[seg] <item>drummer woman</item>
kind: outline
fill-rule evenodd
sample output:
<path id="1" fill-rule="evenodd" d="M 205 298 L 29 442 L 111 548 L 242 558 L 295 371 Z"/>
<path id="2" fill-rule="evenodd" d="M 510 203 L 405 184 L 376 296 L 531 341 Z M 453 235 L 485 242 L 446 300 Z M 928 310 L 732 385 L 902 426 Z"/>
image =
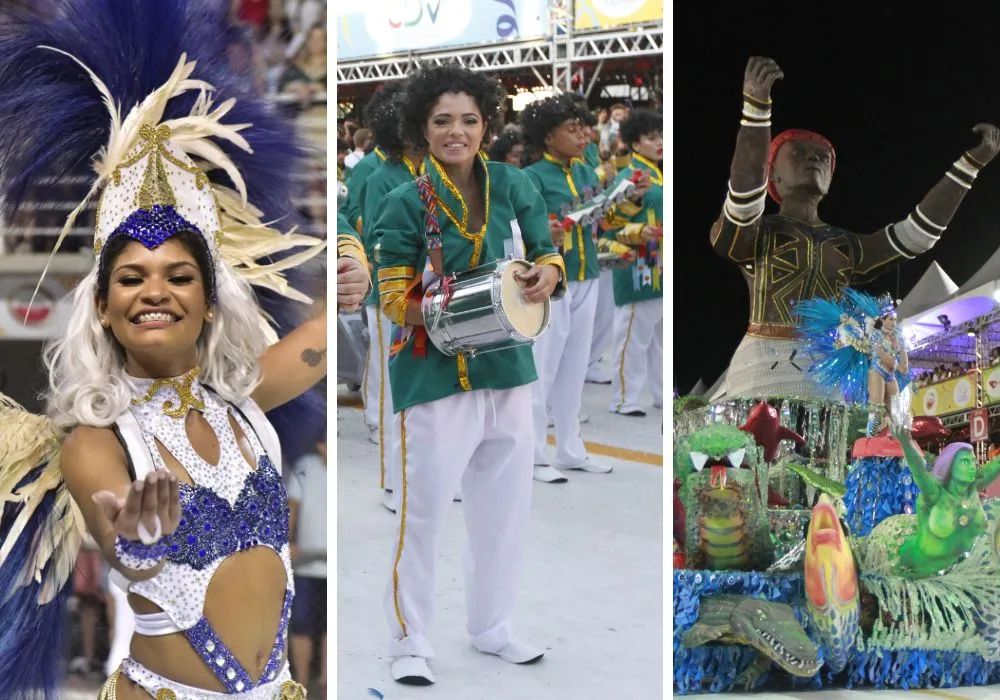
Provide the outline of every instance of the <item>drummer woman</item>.
<path id="1" fill-rule="evenodd" d="M 567 267 L 568 290 L 564 299 L 552 305 L 550 328 L 533 347 L 540 380 L 533 389 L 533 418 L 535 430 L 534 479 L 548 483 L 566 482 L 566 478 L 557 467 L 599 473 L 612 472 L 612 466 L 589 456 L 581 436 L 579 416 L 583 390 L 589 363 L 599 290 L 597 228 L 575 226 L 563 236 L 557 220 L 552 220 L 553 234 L 562 239 L 562 248 Z M 571 94 L 565 94 L 532 103 L 522 112 L 521 123 L 527 148 L 541 154 L 541 159 L 524 169 L 544 199 L 548 214 L 561 220 L 561 211 L 575 201 L 577 206 L 589 199 L 599 183 L 597 173 L 581 159 L 587 142 L 582 110 Z M 626 202 L 608 212 L 602 228 L 613 228 L 625 224 L 620 215 L 631 216 L 640 209 L 635 203 Z M 556 443 L 555 466 L 550 461 L 547 448 L 547 424 L 550 410 L 554 421 Z M 646 179 L 637 184 L 635 197 L 639 199 L 650 186 Z"/>
<path id="2" fill-rule="evenodd" d="M 423 69 L 409 81 L 401 111 L 405 138 L 428 152 L 424 162 L 427 177 L 398 187 L 386 196 L 373 230 L 379 241 L 378 278 L 381 308 L 403 331 L 389 364 L 393 409 L 399 413 L 402 463 L 401 496 L 390 581 L 384 598 L 391 635 L 392 676 L 401 683 L 423 685 L 435 682 L 427 661 L 433 654 L 427 636 L 433 616 L 435 567 L 443 529 L 456 488 L 461 485 L 469 544 L 465 586 L 470 641 L 476 649 L 516 664 L 536 662 L 544 652 L 515 638 L 511 623 L 530 508 L 533 437 L 530 384 L 537 379 L 530 347 L 525 346 L 469 357 L 446 357 L 427 339 L 419 301 L 424 285 L 434 283 L 434 266 L 447 275 L 498 261 L 510 254 L 536 263 L 522 278 L 524 298 L 538 304 L 564 288 L 564 264 L 550 242 L 545 205 L 523 172 L 504 163 L 486 162 L 478 152 L 485 137 L 498 123 L 505 94 L 498 82 L 455 65 Z M 425 199 L 432 201 L 440 236 L 424 233 L 428 219 Z"/>

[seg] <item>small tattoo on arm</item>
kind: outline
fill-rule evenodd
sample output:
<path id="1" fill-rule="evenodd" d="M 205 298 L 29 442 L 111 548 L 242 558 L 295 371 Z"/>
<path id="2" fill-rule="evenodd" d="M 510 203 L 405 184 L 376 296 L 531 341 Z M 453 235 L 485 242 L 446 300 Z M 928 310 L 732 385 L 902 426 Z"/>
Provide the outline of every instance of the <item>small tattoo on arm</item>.
<path id="1" fill-rule="evenodd" d="M 303 362 L 312 367 L 317 367 L 324 358 L 325 358 L 327 351 L 326 349 L 318 350 L 307 348 L 302 353 L 301 358 Z"/>

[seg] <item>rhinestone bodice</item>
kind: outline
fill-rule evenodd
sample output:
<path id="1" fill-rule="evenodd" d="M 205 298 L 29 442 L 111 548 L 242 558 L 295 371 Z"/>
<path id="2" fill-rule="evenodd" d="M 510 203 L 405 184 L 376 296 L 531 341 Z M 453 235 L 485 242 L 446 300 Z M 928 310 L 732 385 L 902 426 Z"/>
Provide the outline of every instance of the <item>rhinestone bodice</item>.
<path id="1" fill-rule="evenodd" d="M 143 581 L 131 582 L 128 590 L 157 604 L 179 630 L 189 630 L 201 622 L 207 589 L 215 572 L 228 556 L 260 545 L 276 551 L 285 569 L 289 594 L 293 591 L 292 572 L 288 542 L 289 514 L 286 495 L 281 479 L 249 423 L 216 394 L 197 382 L 197 370 L 178 378 L 153 380 L 129 378 L 135 398 L 130 408 L 141 429 L 142 437 L 157 469 L 167 469 L 157 443 L 163 446 L 186 470 L 195 484 L 180 484 L 181 523 L 172 537 L 166 562 L 156 577 Z M 192 446 L 184 424 L 188 411 L 199 410 L 219 440 L 219 464 L 208 464 Z M 245 459 L 229 420 L 233 417 L 248 442 L 258 467 L 254 470 Z"/>

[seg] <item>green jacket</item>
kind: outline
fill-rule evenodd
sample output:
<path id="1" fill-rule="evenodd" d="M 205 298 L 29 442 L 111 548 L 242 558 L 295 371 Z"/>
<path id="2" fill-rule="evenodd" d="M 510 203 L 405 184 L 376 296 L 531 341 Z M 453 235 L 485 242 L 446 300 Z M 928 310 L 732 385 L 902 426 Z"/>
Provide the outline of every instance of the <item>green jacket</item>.
<path id="1" fill-rule="evenodd" d="M 459 192 L 438 162 L 430 155 L 423 161 L 435 192 L 443 244 L 443 270 L 446 275 L 502 260 L 509 254 L 513 241 L 511 224 L 516 220 L 522 235 L 525 259 L 542 264 L 564 265 L 550 241 L 545 206 L 530 180 L 518 168 L 478 157 L 475 165 L 484 184 L 486 223 L 481 231 L 467 231 L 467 209 Z M 468 357 L 449 357 L 439 352 L 427 338 L 424 357 L 415 353 L 416 333 L 404 340 L 395 336 L 389 371 L 394 410 L 398 412 L 409 407 L 478 388 L 505 389 L 529 384 L 537 378 L 530 345 Z M 381 308 L 396 326 L 404 327 L 409 288 L 428 266 L 425 233 L 426 211 L 414 181 L 394 189 L 385 196 L 372 231 L 379 242 L 378 276 Z M 402 334 L 414 330 L 401 328 Z"/>
<path id="2" fill-rule="evenodd" d="M 376 147 L 372 152 L 364 156 L 351 171 L 347 181 L 348 193 L 347 199 L 344 205 L 344 213 L 348 220 L 358 231 L 362 231 L 361 218 L 363 214 L 362 199 L 364 186 L 370 176 L 386 158 L 385 154 Z"/>
<path id="3" fill-rule="evenodd" d="M 543 198 L 548 214 L 561 219 L 560 210 L 576 198 L 585 201 L 584 188 L 596 189 L 599 182 L 595 171 L 580 159 L 574 159 L 568 169 L 546 152 L 543 158 L 524 169 Z M 562 251 L 566 266 L 567 281 L 581 281 L 599 278 L 596 238 L 588 227 L 586 231 L 580 226 L 575 226 L 565 236 Z"/>
<path id="4" fill-rule="evenodd" d="M 374 262 L 377 258 L 375 248 L 378 242 L 371 223 L 376 221 L 382 209 L 384 197 L 397 187 L 415 179 L 417 170 L 409 160 L 397 161 L 387 157 L 364 182 L 361 193 L 361 222 L 369 222 L 363 226 L 362 238 L 368 259 Z M 377 280 L 371 294 L 366 300 L 366 304 L 373 305 L 378 303 Z"/>
<path id="5" fill-rule="evenodd" d="M 663 226 L 663 177 L 660 168 L 654 163 L 634 153 L 627 167 L 620 171 L 616 183 L 626 178 L 631 178 L 636 171 L 647 171 L 651 177 L 652 187 L 643 197 L 642 209 L 627 217 L 629 224 L 614 230 L 607 231 L 602 234 L 607 239 L 630 245 L 636 251 L 636 261 L 626 268 L 615 269 L 612 274 L 615 304 L 621 306 L 650 299 L 663 299 L 662 278 L 665 251 L 663 241 L 658 241 L 653 250 L 641 242 L 639 232 L 644 225 Z"/>

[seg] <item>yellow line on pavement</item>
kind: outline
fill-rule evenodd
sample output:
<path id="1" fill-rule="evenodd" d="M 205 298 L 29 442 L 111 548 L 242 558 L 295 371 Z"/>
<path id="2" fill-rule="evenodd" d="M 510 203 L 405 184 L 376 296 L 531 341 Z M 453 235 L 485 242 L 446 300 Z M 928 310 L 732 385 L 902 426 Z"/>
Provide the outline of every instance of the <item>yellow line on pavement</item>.
<path id="1" fill-rule="evenodd" d="M 970 700 L 969 696 L 959 695 L 938 690 L 926 689 L 915 689 L 913 692 L 929 695 L 936 697 L 945 698 L 949 700 Z"/>
<path id="2" fill-rule="evenodd" d="M 584 444 L 588 452 L 597 455 L 661 467 L 663 466 L 663 455 L 632 450 L 615 446 L 585 441 Z M 555 445 L 555 437 L 549 434 L 548 439 L 548 444 Z"/>
<path id="3" fill-rule="evenodd" d="M 663 455 L 645 452 L 599 443 L 585 442 L 585 446 L 588 452 L 601 456 L 609 457 L 621 460 L 663 467 Z M 338 407 L 351 408 L 363 408 L 361 397 L 338 395 L 337 400 Z M 548 443 L 554 446 L 555 440 L 554 436 L 548 435 Z"/>

